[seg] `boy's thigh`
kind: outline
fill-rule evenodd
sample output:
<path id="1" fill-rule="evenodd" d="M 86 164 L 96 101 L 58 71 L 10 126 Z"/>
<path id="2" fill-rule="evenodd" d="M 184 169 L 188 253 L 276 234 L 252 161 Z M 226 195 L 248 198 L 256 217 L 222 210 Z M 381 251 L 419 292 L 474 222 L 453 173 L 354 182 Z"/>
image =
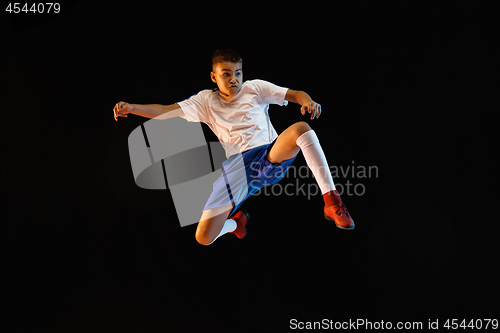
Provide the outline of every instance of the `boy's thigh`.
<path id="1" fill-rule="evenodd" d="M 279 135 L 271 149 L 266 157 L 271 163 L 280 163 L 284 161 L 292 158 L 298 154 L 300 147 L 297 146 L 296 141 L 298 137 L 310 129 L 309 125 L 303 122 L 299 122 L 290 126 L 281 133 Z"/>
<path id="2" fill-rule="evenodd" d="M 205 220 L 210 220 L 217 217 L 225 215 L 226 212 L 230 212 L 234 206 L 234 202 L 230 204 L 213 208 L 212 209 L 204 210 L 201 216 L 200 221 L 201 222 Z"/>

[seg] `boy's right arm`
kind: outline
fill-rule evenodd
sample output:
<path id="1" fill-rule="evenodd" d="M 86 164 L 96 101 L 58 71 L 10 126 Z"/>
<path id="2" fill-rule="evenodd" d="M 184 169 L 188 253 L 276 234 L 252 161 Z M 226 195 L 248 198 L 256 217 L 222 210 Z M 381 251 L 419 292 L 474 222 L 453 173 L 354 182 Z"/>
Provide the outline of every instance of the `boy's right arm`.
<path id="1" fill-rule="evenodd" d="M 165 119 L 184 115 L 180 106 L 176 103 L 170 105 L 150 104 L 130 104 L 126 102 L 121 101 L 116 104 L 113 110 L 115 119 L 117 121 L 119 117 L 127 117 L 127 114 L 130 113 L 148 118 Z"/>

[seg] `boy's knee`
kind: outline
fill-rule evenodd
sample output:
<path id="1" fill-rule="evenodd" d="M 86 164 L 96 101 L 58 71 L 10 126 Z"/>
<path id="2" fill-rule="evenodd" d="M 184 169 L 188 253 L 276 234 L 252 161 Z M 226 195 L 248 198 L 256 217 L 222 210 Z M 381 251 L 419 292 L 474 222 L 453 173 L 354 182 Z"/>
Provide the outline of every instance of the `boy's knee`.
<path id="1" fill-rule="evenodd" d="M 195 236 L 196 239 L 199 244 L 204 245 L 210 245 L 213 241 L 214 240 L 210 237 L 204 232 L 197 230 Z"/>
<path id="2" fill-rule="evenodd" d="M 294 132 L 296 137 L 298 137 L 305 133 L 306 132 L 312 130 L 312 129 L 309 124 L 303 121 L 300 121 L 294 124 Z"/>

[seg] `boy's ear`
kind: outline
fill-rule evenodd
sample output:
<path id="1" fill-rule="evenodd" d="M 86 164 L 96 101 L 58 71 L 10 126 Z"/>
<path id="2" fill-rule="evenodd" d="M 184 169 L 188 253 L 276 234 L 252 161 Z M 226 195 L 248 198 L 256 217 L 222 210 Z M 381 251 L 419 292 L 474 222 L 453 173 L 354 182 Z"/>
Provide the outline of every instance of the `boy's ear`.
<path id="1" fill-rule="evenodd" d="M 215 73 L 213 71 L 210 73 L 211 79 L 214 83 L 218 83 L 216 81 Z"/>

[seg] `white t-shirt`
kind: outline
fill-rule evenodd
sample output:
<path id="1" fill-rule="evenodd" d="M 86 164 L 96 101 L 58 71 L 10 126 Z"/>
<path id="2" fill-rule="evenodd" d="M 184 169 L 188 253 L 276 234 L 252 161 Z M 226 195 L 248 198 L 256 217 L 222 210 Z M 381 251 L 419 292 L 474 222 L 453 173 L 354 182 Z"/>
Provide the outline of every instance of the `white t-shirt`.
<path id="1" fill-rule="evenodd" d="M 225 150 L 227 157 L 271 142 L 279 136 L 271 123 L 268 112 L 269 104 L 276 104 L 282 106 L 289 103 L 284 99 L 288 88 L 280 87 L 266 81 L 257 79 L 245 81 L 237 95 L 230 99 L 220 93 L 218 89 L 209 89 L 203 90 L 178 104 L 184 113 L 181 117 L 191 122 L 204 122 L 215 133 Z"/>

